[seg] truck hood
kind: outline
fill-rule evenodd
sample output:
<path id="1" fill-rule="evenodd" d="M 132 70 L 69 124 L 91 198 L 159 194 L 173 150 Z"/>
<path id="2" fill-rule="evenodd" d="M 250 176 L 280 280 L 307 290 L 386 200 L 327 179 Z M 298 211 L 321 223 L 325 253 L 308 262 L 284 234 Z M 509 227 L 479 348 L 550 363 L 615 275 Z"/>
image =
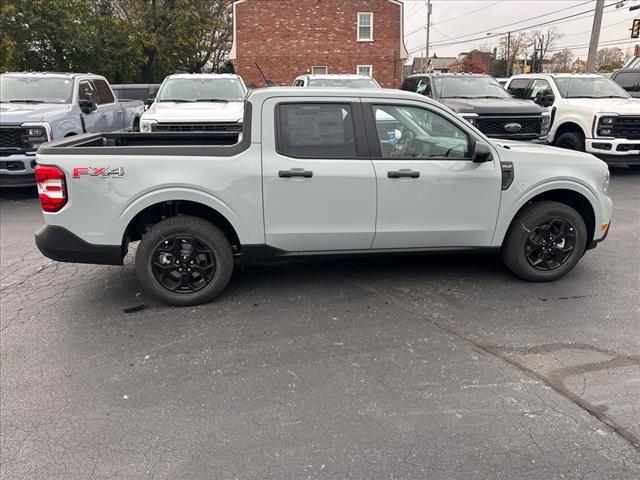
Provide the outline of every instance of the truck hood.
<path id="1" fill-rule="evenodd" d="M 543 112 L 543 109 L 532 101 L 508 98 L 466 99 L 461 99 L 446 98 L 437 100 L 441 103 L 447 106 L 458 113 L 475 113 L 480 115 L 523 114 L 539 114 Z"/>
<path id="2" fill-rule="evenodd" d="M 605 165 L 602 161 L 588 153 L 560 148 L 542 144 L 520 141 L 493 139 L 493 143 L 501 147 L 499 150 L 501 160 L 510 160 L 516 163 L 540 162 L 561 163 L 574 163 L 585 164 L 589 163 Z"/>
<path id="3" fill-rule="evenodd" d="M 19 124 L 27 122 L 37 122 L 50 120 L 54 116 L 66 114 L 70 109 L 70 105 L 66 104 L 35 104 L 13 103 L 2 103 L 0 106 L 0 121 L 4 124 Z"/>
<path id="4" fill-rule="evenodd" d="M 236 122 L 243 119 L 244 109 L 244 102 L 239 101 L 237 102 L 218 103 L 210 102 L 182 103 L 166 102 L 155 102 L 143 116 L 143 120 L 155 120 L 161 123 L 208 122 Z"/>
<path id="5" fill-rule="evenodd" d="M 632 98 L 603 98 L 599 99 L 595 98 L 569 98 L 564 100 L 568 105 L 574 106 L 589 110 L 595 113 L 602 112 L 624 114 L 640 114 L 640 99 Z"/>

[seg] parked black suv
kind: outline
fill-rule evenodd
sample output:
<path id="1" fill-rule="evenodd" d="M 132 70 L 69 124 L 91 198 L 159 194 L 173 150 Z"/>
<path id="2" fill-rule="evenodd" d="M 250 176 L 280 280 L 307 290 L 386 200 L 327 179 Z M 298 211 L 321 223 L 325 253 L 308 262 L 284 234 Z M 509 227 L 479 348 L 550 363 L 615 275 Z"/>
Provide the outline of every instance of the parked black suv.
<path id="1" fill-rule="evenodd" d="M 616 71 L 612 74 L 611 79 L 618 84 L 634 98 L 640 98 L 640 68 L 624 68 Z"/>
<path id="2" fill-rule="evenodd" d="M 435 74 L 415 74 L 405 78 L 400 89 L 418 93 L 431 97 L 455 111 L 489 137 L 517 140 L 547 140 L 550 116 L 542 106 L 528 100 L 515 99 L 491 76 L 479 74 Z"/>

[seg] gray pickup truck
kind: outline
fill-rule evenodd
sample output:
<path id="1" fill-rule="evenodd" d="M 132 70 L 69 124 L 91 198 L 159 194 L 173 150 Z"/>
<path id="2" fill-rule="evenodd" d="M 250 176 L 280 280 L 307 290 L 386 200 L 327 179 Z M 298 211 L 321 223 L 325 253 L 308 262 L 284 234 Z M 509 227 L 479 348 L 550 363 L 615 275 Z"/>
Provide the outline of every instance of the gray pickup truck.
<path id="1" fill-rule="evenodd" d="M 117 100 L 107 80 L 102 76 L 90 74 L 56 73 L 8 73 L 0 75 L 0 186 L 26 186 L 35 185 L 35 152 L 40 145 L 48 141 L 85 133 L 128 131 L 139 130 L 140 118 L 143 112 L 143 102 L 136 100 Z"/>
<path id="2" fill-rule="evenodd" d="M 122 264 L 129 243 L 141 240 L 136 252 L 136 272 L 144 289 L 162 301 L 173 305 L 191 305 L 208 301 L 225 289 L 235 262 L 284 257 L 448 251 L 501 251 L 506 265 L 519 276 L 530 281 L 551 281 L 570 271 L 589 249 L 605 238 L 612 215 L 612 201 L 607 195 L 609 173 L 606 164 L 589 154 L 530 143 L 492 140 L 444 106 L 415 93 L 380 89 L 275 88 L 251 91 L 245 103 L 243 130 L 238 141 L 235 132 L 131 133 L 85 135 L 46 144 L 38 149 L 36 175 L 46 225 L 35 234 L 37 247 L 53 260 L 105 264 Z"/>

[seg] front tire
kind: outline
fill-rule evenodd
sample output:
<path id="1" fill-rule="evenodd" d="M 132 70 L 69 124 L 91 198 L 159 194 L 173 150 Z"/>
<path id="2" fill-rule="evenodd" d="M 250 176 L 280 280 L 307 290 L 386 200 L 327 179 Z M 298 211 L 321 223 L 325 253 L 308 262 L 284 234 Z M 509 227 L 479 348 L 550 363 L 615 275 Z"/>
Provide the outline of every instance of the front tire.
<path id="1" fill-rule="evenodd" d="M 581 151 L 584 152 L 585 150 L 585 139 L 584 135 L 580 132 L 574 131 L 570 131 L 562 134 L 557 137 L 554 141 L 554 146 L 571 150 Z"/>
<path id="2" fill-rule="evenodd" d="M 233 271 L 233 263 L 232 250 L 228 240 L 222 231 L 214 225 L 204 219 L 188 216 L 177 216 L 163 220 L 151 228 L 141 241 L 135 259 L 137 276 L 144 290 L 163 303 L 176 306 L 190 306 L 208 302 L 221 293 L 228 283 Z"/>
<path id="3" fill-rule="evenodd" d="M 555 281 L 573 269 L 585 252 L 587 244 L 587 229 L 583 218 L 577 211 L 568 205 L 553 201 L 541 201 L 527 206 L 515 217 L 507 233 L 502 249 L 502 257 L 505 264 L 514 274 L 525 280 L 536 282 Z"/>

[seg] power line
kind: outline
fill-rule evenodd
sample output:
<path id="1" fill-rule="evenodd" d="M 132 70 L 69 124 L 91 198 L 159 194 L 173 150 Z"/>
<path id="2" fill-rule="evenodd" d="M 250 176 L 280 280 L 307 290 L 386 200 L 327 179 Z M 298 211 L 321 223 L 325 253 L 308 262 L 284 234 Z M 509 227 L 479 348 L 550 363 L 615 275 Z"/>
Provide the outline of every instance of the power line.
<path id="1" fill-rule="evenodd" d="M 578 16 L 587 14 L 592 12 L 596 9 L 585 10 L 585 11 L 569 15 L 556 19 L 511 30 L 511 33 L 522 31 L 537 27 L 551 24 L 561 22 L 564 20 L 569 19 L 576 20 Z M 453 42 L 436 43 L 432 46 L 437 47 L 452 45 L 473 43 L 475 41 L 498 37 L 503 34 L 497 34 L 485 35 L 485 36 L 461 40 Z M 604 6 L 604 8 L 608 8 L 620 2 L 615 2 Z M 409 51 L 409 53 L 415 53 L 420 48 Z M 490 30 L 497 30 L 501 27 L 493 28 Z M 477 32 L 468 35 L 478 34 L 483 32 Z"/>
<path id="2" fill-rule="evenodd" d="M 507 0 L 499 0 L 485 7 L 479 9 L 473 10 L 464 14 L 439 22 L 434 25 L 439 25 L 443 23 L 446 23 L 453 20 L 456 20 L 463 17 L 491 7 L 492 6 Z M 423 26 L 406 34 L 405 37 L 407 37 L 418 32 L 422 31 L 427 27 Z M 431 26 L 433 27 L 433 23 Z M 447 35 L 442 34 L 445 36 Z"/>

